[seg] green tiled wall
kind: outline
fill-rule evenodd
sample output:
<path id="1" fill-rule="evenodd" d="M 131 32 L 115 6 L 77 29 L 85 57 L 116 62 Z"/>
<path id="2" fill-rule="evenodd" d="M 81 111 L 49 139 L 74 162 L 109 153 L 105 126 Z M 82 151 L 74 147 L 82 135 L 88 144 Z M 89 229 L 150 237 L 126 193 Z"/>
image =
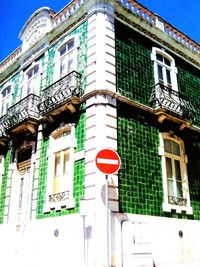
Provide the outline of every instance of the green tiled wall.
<path id="1" fill-rule="evenodd" d="M 149 100 L 151 93 L 152 88 L 151 88 L 154 83 L 153 71 L 151 57 L 151 43 L 134 32 L 128 28 L 116 21 L 116 57 L 117 79 L 117 91 L 121 94 L 127 97 L 135 100 L 145 105 L 149 105 Z"/>
<path id="2" fill-rule="evenodd" d="M 38 190 L 38 194 L 37 211 L 37 218 L 42 218 L 43 216 L 43 208 L 45 201 L 46 196 L 45 194 L 46 188 L 47 170 L 47 151 L 49 143 L 49 140 L 43 140 L 41 149 L 40 162 L 39 180 Z"/>
<path id="3" fill-rule="evenodd" d="M 192 68 L 190 65 L 180 61 L 179 63 L 178 58 L 176 61 L 178 70 L 178 74 L 177 77 L 179 90 L 184 96 L 188 97 L 193 105 L 196 111 L 194 123 L 196 126 L 200 127 L 200 96 L 199 92 L 200 84 L 200 71 L 195 70 L 193 66 Z"/>
<path id="4" fill-rule="evenodd" d="M 186 137 L 185 142 L 186 154 L 188 158 L 188 172 L 189 186 L 191 203 L 194 213 L 194 219 L 196 219 L 200 220 L 200 170 L 200 138 L 199 135 L 197 139 L 196 137 L 194 141 L 194 138 L 190 138 Z"/>
<path id="5" fill-rule="evenodd" d="M 7 184 L 8 172 L 10 160 L 10 155 L 11 155 L 10 151 L 9 151 L 6 156 L 5 158 L 4 165 L 4 174 L 2 180 L 0 196 L 0 222 L 2 225 L 3 221 L 4 213 L 5 204 L 6 190 Z"/>
<path id="6" fill-rule="evenodd" d="M 157 124 L 151 116 L 147 117 L 133 108 L 120 104 L 118 106 L 118 150 L 122 164 L 119 173 L 119 201 L 120 211 L 129 213 L 177 218 L 184 218 L 200 220 L 200 194 L 199 190 L 200 186 L 200 138 L 196 136 L 191 136 L 189 132 L 174 132 L 184 141 L 185 147 L 185 152 L 188 157 L 188 164 L 187 166 L 191 205 L 193 209 L 193 215 L 186 215 L 184 212 L 178 215 L 175 211 L 169 212 L 163 212 L 162 208 L 163 198 L 162 172 L 161 169 L 161 159 L 158 153 L 159 139 L 159 132 L 164 132 L 170 129 L 177 130 L 171 126 L 161 125 Z"/>
<path id="7" fill-rule="evenodd" d="M 157 44 L 156 44 L 124 25 L 117 21 L 116 22 L 116 57 L 117 79 L 117 91 L 121 94 L 148 106 L 152 88 L 154 84 L 153 64 L 151 57 L 152 47 L 162 48 Z M 176 66 L 178 70 L 177 77 L 179 92 L 185 97 L 189 99 L 195 108 L 196 112 L 194 124 L 200 128 L 200 107 L 199 109 L 200 97 L 199 91 L 200 85 L 200 71 L 196 69 L 176 56 L 166 50 L 164 50 L 168 53 L 175 59 Z"/>
<path id="8" fill-rule="evenodd" d="M 76 152 L 80 151 L 84 149 L 85 139 L 85 113 L 82 113 L 80 117 L 78 125 L 76 127 L 76 136 L 78 137 L 77 140 L 77 145 Z"/>
<path id="9" fill-rule="evenodd" d="M 192 134 L 192 131 L 186 129 L 182 131 L 179 130 L 179 126 L 170 122 L 158 123 L 155 117 L 127 105 L 118 103 L 117 111 L 118 121 L 118 150 L 121 158 L 122 164 L 119 174 L 119 206 L 121 212 L 177 218 L 184 218 L 200 220 L 200 195 L 199 191 L 200 185 L 200 136 Z M 151 91 L 151 87 L 154 83 L 153 70 L 153 65 L 151 59 L 151 50 L 154 44 L 138 34 L 117 22 L 116 23 L 116 50 L 117 82 L 117 89 L 122 95 L 146 105 L 149 105 L 149 98 Z M 163 200 L 163 187 L 162 180 L 161 159 L 158 154 L 159 138 L 159 132 L 169 132 L 170 130 L 174 131 L 184 141 L 186 153 L 188 156 L 188 178 L 189 182 L 191 203 L 193 210 L 193 215 L 187 215 L 183 212 L 179 215 L 175 211 L 169 212 L 163 212 L 162 206 Z M 199 125 L 200 121 L 199 110 L 200 97 L 198 93 L 200 82 L 200 75 L 196 70 L 173 55 L 178 69 L 178 84 L 180 92 L 185 96 L 189 97 L 197 110 L 195 124 Z"/>
<path id="10" fill-rule="evenodd" d="M 160 158 L 158 154 L 158 148 L 159 142 L 158 129 L 153 126 L 146 121 L 140 122 L 140 115 L 133 115 L 136 110 L 129 109 L 123 105 L 119 105 L 118 108 L 118 149 L 122 163 L 119 174 L 119 192 L 120 208 L 122 212 L 136 213 L 140 214 L 157 215 L 162 214 L 162 199 L 163 193 L 162 186 L 161 165 Z"/>

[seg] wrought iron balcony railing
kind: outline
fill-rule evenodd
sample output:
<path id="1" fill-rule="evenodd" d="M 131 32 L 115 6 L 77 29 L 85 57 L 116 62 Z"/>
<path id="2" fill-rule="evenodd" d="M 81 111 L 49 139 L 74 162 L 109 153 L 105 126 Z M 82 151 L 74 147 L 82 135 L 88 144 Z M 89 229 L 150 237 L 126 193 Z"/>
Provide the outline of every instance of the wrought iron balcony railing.
<path id="1" fill-rule="evenodd" d="M 64 104 L 72 98 L 75 97 L 79 97 L 81 94 L 81 74 L 80 74 L 75 71 L 73 71 L 62 78 L 53 84 L 44 89 L 42 98 L 38 106 L 38 108 L 41 114 L 42 115 L 46 114 L 56 109 Z"/>
<path id="2" fill-rule="evenodd" d="M 57 202 L 64 201 L 69 199 L 69 191 L 63 191 L 65 192 L 56 193 L 49 195 L 49 202 Z"/>
<path id="3" fill-rule="evenodd" d="M 29 95 L 18 102 L 12 106 L 8 109 L 6 114 L 3 118 L 2 125 L 5 130 L 8 130 L 14 127 L 15 127 L 21 123 L 28 120 L 33 120 L 37 121 L 39 118 L 39 112 L 37 106 L 39 102 L 40 97 L 33 94 L 31 94 Z"/>
<path id="4" fill-rule="evenodd" d="M 160 83 L 159 83 L 155 85 L 154 84 L 152 91 L 150 99 L 150 103 L 153 107 L 154 108 L 161 108 L 165 110 L 167 112 L 175 116 L 181 117 L 181 118 L 189 121 L 193 121 L 194 119 L 195 114 L 195 110 L 192 104 L 187 98 L 183 96 L 178 92 Z"/>
<path id="5" fill-rule="evenodd" d="M 187 206 L 187 199 L 181 197 L 169 196 L 168 195 L 169 204 L 177 205 L 182 206 Z"/>
<path id="6" fill-rule="evenodd" d="M 0 118 L 0 139 L 4 138 L 6 135 L 5 130 L 3 126 L 3 123 L 5 119 L 5 115 L 1 117 Z"/>

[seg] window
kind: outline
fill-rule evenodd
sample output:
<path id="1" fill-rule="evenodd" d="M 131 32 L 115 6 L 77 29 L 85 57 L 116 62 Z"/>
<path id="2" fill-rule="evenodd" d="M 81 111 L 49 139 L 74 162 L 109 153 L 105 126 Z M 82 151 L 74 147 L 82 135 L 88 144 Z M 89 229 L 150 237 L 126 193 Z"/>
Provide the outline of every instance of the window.
<path id="1" fill-rule="evenodd" d="M 5 114 L 7 110 L 11 105 L 12 101 L 12 85 L 8 85 L 7 87 L 2 90 L 1 95 L 1 114 L 0 114 L 1 116 L 5 115 Z"/>
<path id="2" fill-rule="evenodd" d="M 189 190 L 187 174 L 187 158 L 184 152 L 184 144 L 182 140 L 176 136 L 165 133 L 161 133 L 160 136 L 160 146 L 159 150 L 162 157 L 162 170 L 163 178 L 164 196 L 164 200 L 163 207 L 164 211 L 170 211 L 174 209 L 178 212 L 185 210 L 188 214 L 192 214 L 192 209 L 190 206 Z"/>
<path id="3" fill-rule="evenodd" d="M 74 207 L 73 190 L 74 170 L 74 160 L 76 143 L 75 134 L 75 126 L 71 124 L 70 125 L 66 125 L 59 128 L 52 133 L 50 139 L 48 153 L 48 176 L 46 195 L 46 199 L 45 212 L 48 212 L 52 209 L 60 210 L 62 207 L 69 208 Z"/>
<path id="4" fill-rule="evenodd" d="M 154 74 L 155 84 L 157 84 L 159 83 L 166 86 L 166 87 L 171 88 L 176 91 L 178 91 L 177 78 L 177 69 L 175 66 L 175 62 L 173 58 L 163 50 L 154 47 L 152 50 L 152 52 L 151 57 L 154 63 Z"/>
<path id="5" fill-rule="evenodd" d="M 26 71 L 25 76 L 26 74 L 25 85 L 26 89 L 23 93 L 23 97 L 24 97 L 30 94 L 34 94 L 38 95 L 39 94 L 40 84 L 39 66 L 39 65 L 40 64 L 37 64 L 33 66 Z"/>
<path id="6" fill-rule="evenodd" d="M 55 153 L 54 155 L 55 159 L 54 164 L 54 173 L 53 190 L 53 194 L 59 193 L 62 192 L 62 188 L 64 188 L 65 187 L 61 185 L 64 183 L 68 184 L 67 183 L 67 177 L 69 177 L 69 168 L 70 170 L 69 161 L 69 149 L 66 149 Z M 67 192 L 66 194 L 68 194 Z"/>
<path id="7" fill-rule="evenodd" d="M 61 47 L 59 51 L 60 55 L 60 77 L 62 77 L 67 74 L 73 71 L 73 62 L 74 58 L 73 53 L 74 43 L 74 39 L 72 39 L 63 46 Z"/>
<path id="8" fill-rule="evenodd" d="M 55 75 L 54 79 L 56 80 L 61 78 L 71 72 L 77 69 L 77 50 L 78 46 L 77 42 L 77 38 L 73 37 L 66 37 L 63 42 L 57 49 L 56 55 L 55 58 Z"/>
<path id="9" fill-rule="evenodd" d="M 13 195 L 12 199 L 14 200 L 11 209 L 11 213 L 13 217 L 15 216 L 18 224 L 22 223 L 26 216 L 29 216 L 27 212 L 28 206 L 30 202 L 31 196 L 31 192 L 30 187 L 31 183 L 31 179 L 33 175 L 33 165 L 31 164 L 32 158 L 32 154 L 35 149 L 35 144 L 34 142 L 30 142 L 24 141 L 24 142 L 15 152 L 15 159 L 17 164 L 17 168 L 14 175 L 15 178 L 12 185 Z M 17 215 L 14 214 L 17 212 Z"/>

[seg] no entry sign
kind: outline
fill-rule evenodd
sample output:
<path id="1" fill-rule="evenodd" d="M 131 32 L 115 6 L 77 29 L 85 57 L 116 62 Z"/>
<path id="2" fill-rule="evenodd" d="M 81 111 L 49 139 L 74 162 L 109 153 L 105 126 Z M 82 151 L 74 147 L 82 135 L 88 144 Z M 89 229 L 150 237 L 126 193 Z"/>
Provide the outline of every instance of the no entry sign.
<path id="1" fill-rule="evenodd" d="M 96 165 L 99 170 L 105 174 L 111 174 L 115 173 L 119 170 L 121 163 L 120 157 L 119 157 L 118 153 L 111 149 L 101 149 L 97 154 L 95 160 Z"/>

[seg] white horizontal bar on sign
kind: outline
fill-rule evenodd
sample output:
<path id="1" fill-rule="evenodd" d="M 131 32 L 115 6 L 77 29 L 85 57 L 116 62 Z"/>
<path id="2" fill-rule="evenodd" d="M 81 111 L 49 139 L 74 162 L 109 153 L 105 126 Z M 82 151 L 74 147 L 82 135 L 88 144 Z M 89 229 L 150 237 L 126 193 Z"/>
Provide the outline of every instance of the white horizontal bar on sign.
<path id="1" fill-rule="evenodd" d="M 97 163 L 105 164 L 118 165 L 119 163 L 119 161 L 117 160 L 109 159 L 101 158 L 97 158 Z"/>

